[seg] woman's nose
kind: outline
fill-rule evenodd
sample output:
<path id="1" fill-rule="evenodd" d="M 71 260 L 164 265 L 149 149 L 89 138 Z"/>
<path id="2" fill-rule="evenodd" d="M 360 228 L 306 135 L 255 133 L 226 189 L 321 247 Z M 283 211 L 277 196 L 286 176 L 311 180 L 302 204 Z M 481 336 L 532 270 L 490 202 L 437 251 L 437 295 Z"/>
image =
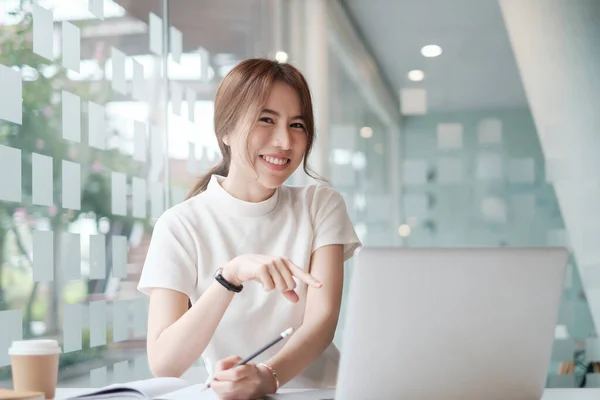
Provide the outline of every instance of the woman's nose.
<path id="1" fill-rule="evenodd" d="M 287 127 L 280 127 L 275 130 L 273 137 L 273 143 L 275 146 L 285 150 L 291 149 L 291 137 Z"/>

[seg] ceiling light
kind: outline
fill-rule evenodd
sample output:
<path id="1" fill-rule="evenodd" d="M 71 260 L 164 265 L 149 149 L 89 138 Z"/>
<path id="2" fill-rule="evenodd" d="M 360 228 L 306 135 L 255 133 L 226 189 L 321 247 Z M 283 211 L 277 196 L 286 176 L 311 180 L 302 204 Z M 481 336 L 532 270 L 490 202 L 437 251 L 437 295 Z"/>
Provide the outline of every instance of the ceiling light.
<path id="1" fill-rule="evenodd" d="M 427 45 L 421 48 L 421 54 L 425 57 L 436 57 L 442 54 L 442 50 L 440 46 L 436 45 Z"/>
<path id="2" fill-rule="evenodd" d="M 400 236 L 404 237 L 408 237 L 409 236 L 411 232 L 411 227 L 405 223 L 398 228 L 398 232 Z"/>
<path id="3" fill-rule="evenodd" d="M 415 82 L 422 81 L 424 78 L 424 72 L 420 70 L 412 70 L 408 72 L 408 79 Z"/>
<path id="4" fill-rule="evenodd" d="M 364 138 L 368 138 L 372 137 L 373 133 L 373 131 L 371 127 L 365 126 L 360 129 L 360 135 Z"/>
<path id="5" fill-rule="evenodd" d="M 282 51 L 278 51 L 275 55 L 275 59 L 280 63 L 286 63 L 288 60 L 288 55 L 287 53 Z"/>

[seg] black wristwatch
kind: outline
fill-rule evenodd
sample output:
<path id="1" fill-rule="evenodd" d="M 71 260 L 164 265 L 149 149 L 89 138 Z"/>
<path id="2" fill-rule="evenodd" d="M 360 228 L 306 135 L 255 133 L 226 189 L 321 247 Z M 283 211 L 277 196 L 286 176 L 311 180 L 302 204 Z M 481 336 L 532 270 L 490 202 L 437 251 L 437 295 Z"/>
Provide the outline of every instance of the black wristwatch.
<path id="1" fill-rule="evenodd" d="M 237 293 L 241 292 L 243 288 L 243 284 L 238 286 L 233 284 L 227 281 L 222 275 L 222 268 L 220 268 L 216 271 L 215 276 L 215 278 L 217 282 L 218 282 L 228 290 Z"/>

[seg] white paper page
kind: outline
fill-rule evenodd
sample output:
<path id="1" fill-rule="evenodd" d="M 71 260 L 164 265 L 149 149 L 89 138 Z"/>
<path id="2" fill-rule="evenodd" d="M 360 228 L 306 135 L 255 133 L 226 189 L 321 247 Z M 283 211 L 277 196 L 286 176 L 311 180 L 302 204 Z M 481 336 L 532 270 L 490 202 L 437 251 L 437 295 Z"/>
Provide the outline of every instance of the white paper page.
<path id="1" fill-rule="evenodd" d="M 158 400 L 187 400 L 191 399 L 198 400 L 218 400 L 218 397 L 215 392 L 211 389 L 206 390 L 202 390 L 206 384 L 196 384 L 176 391 L 174 391 L 165 395 L 161 395 Z"/>
<path id="2" fill-rule="evenodd" d="M 334 400 L 335 390 L 321 390 L 317 389 L 313 390 L 293 390 L 291 389 L 287 391 L 283 388 L 278 394 L 274 395 L 267 396 L 266 399 L 271 400 Z"/>
<path id="3" fill-rule="evenodd" d="M 176 391 L 189 386 L 189 382 L 185 380 L 177 378 L 153 378 L 151 379 L 143 380 L 131 382 L 125 386 L 138 390 L 150 398 L 155 398 L 164 394 Z"/>
<path id="4" fill-rule="evenodd" d="M 93 394 L 100 394 L 109 391 L 113 391 L 117 389 L 123 389 L 136 390 L 140 392 L 150 399 L 154 399 L 168 393 L 175 392 L 190 385 L 189 381 L 177 378 L 154 378 L 150 379 L 134 381 L 123 384 L 113 384 L 97 390 L 92 391 L 86 394 L 79 396 L 83 398 L 88 397 L 94 397 Z"/>

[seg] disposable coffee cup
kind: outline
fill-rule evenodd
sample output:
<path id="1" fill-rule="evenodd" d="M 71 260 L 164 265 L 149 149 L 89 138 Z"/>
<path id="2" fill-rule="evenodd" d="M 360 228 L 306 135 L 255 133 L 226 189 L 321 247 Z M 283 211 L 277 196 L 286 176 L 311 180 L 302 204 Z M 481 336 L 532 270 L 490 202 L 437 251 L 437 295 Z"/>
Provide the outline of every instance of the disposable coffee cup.
<path id="1" fill-rule="evenodd" d="M 11 358 L 12 380 L 15 391 L 29 391 L 44 392 L 46 399 L 54 399 L 58 376 L 59 358 L 61 350 L 56 340 L 25 340 L 23 341 L 14 341 L 8 352 Z"/>

